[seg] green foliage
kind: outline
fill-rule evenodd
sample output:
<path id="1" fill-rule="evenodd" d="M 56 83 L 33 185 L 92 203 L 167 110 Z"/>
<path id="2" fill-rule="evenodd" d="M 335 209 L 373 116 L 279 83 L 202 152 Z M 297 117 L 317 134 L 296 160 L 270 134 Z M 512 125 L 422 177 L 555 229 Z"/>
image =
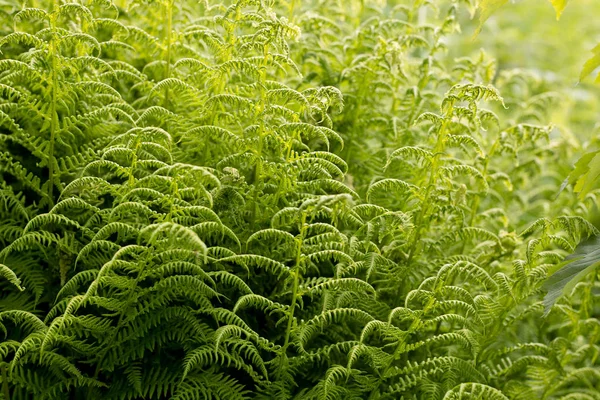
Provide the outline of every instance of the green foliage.
<path id="1" fill-rule="evenodd" d="M 568 184 L 574 185 L 573 191 L 579 194 L 579 198 L 582 199 L 592 191 L 598 188 L 598 179 L 600 176 L 600 151 L 593 151 L 586 154 L 577 161 L 573 170 L 563 184 L 563 188 Z"/>
<path id="2" fill-rule="evenodd" d="M 550 0 L 551 3 L 555 10 L 556 14 L 556 19 L 558 20 L 563 12 L 567 5 L 569 0 Z"/>
<path id="3" fill-rule="evenodd" d="M 564 266 L 550 277 L 544 284 L 548 291 L 544 301 L 547 311 L 555 303 L 557 298 L 561 295 L 572 291 L 576 284 L 580 282 L 584 277 L 596 269 L 599 264 L 600 260 L 599 238 L 596 236 L 579 244 L 573 253 L 568 256 L 564 259 Z"/>
<path id="4" fill-rule="evenodd" d="M 482 0 L 478 3 L 479 13 L 480 13 L 479 18 L 479 25 L 476 31 L 476 36 L 481 30 L 483 25 L 488 18 L 494 13 L 508 2 L 508 0 Z"/>
<path id="5" fill-rule="evenodd" d="M 482 24 L 495 12 L 503 6 L 508 3 L 508 0 L 481 0 L 478 4 L 479 9 L 480 13 L 480 17 L 478 31 L 480 31 Z M 548 0 L 552 5 L 555 11 L 556 15 L 556 19 L 559 20 L 561 15 L 568 4 L 569 0 Z"/>
<path id="6" fill-rule="evenodd" d="M 448 38 L 460 32 L 457 17 L 465 2 L 341 1 L 84 1 L 69 3 L 57 0 L 13 4 L 0 11 L 0 119 L 0 374 L 2 399 L 408 399 L 548 399 L 593 398 L 600 388 L 597 308 L 594 303 L 595 274 L 585 277 L 542 318 L 544 280 L 583 239 L 597 232 L 586 218 L 597 193 L 591 189 L 582 203 L 569 190 L 552 203 L 565 174 L 559 166 L 576 156 L 570 144 L 548 122 L 560 96 L 521 71 L 502 70 L 484 53 L 447 62 Z"/>
<path id="7" fill-rule="evenodd" d="M 544 301 L 547 312 L 559 296 L 569 292 L 588 274 L 595 273 L 597 262 L 597 236 L 580 243 L 572 254 L 565 258 L 562 268 L 552 268 L 556 271 L 544 286 L 548 291 Z M 600 175 L 600 158 L 599 151 L 595 150 L 585 154 L 576 162 L 573 170 L 561 186 L 561 191 L 569 184 L 574 186 L 573 191 L 579 194 L 580 200 L 584 200 L 586 196 L 598 188 L 598 179 Z M 593 56 L 586 61 L 579 75 L 579 83 L 596 70 L 600 63 L 600 44 L 592 49 Z M 481 32 L 481 27 L 490 14 L 503 5 L 488 1 L 484 1 L 480 4 L 481 14 L 480 23 L 477 32 Z M 557 21 L 567 5 L 568 0 L 550 0 L 556 12 Z M 598 235 L 597 230 L 593 234 Z"/>

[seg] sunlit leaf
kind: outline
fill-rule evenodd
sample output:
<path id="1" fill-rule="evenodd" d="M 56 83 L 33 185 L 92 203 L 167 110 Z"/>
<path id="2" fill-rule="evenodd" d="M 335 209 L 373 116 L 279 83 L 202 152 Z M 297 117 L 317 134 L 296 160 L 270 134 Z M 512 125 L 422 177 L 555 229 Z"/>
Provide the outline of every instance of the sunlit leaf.
<path id="1" fill-rule="evenodd" d="M 544 284 L 544 288 L 548 292 L 544 298 L 545 314 L 548 314 L 551 308 L 559 297 L 570 292 L 575 286 L 579 282 L 600 264 L 600 236 L 595 236 L 580 243 L 572 254 L 566 257 L 559 270 L 549 277 Z"/>
<path id="2" fill-rule="evenodd" d="M 568 184 L 574 185 L 574 191 L 579 194 L 580 199 L 584 198 L 586 194 L 595 189 L 598 188 L 598 180 L 600 177 L 600 151 L 594 151 L 584 154 L 576 163 L 574 169 L 562 185 L 561 190 Z"/>
<path id="3" fill-rule="evenodd" d="M 508 0 L 481 0 L 478 7 L 480 11 L 479 19 L 479 23 L 474 35 L 477 36 L 480 32 L 484 23 L 491 15 L 508 2 Z"/>
<path id="4" fill-rule="evenodd" d="M 579 81 L 581 81 L 594 71 L 598 67 L 600 66 L 600 43 L 592 49 L 593 56 L 587 60 L 582 69 L 580 74 Z"/>
<path id="5" fill-rule="evenodd" d="M 561 15 L 568 3 L 568 0 L 549 0 L 554 8 L 556 13 L 556 17 L 558 21 Z"/>

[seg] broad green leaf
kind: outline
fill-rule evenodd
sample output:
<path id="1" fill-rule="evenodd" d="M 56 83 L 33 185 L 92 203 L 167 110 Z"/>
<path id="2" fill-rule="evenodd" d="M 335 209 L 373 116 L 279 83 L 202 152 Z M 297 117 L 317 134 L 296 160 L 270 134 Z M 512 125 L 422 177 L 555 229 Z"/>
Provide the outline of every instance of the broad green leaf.
<path id="1" fill-rule="evenodd" d="M 562 13 L 567 5 L 568 1 L 569 0 L 549 0 L 554 8 L 556 13 L 556 17 L 558 21 L 559 20 Z"/>
<path id="2" fill-rule="evenodd" d="M 579 193 L 580 198 L 584 196 L 592 190 L 598 187 L 598 179 L 600 176 L 600 152 L 596 152 L 594 156 L 590 161 L 588 165 L 588 170 L 585 175 L 581 176 L 578 180 L 575 186 L 574 191 Z"/>
<path id="3" fill-rule="evenodd" d="M 484 23 L 491 15 L 508 2 L 508 0 L 481 0 L 478 7 L 480 11 L 479 19 L 479 23 L 474 35 L 477 36 L 480 32 Z"/>
<path id="4" fill-rule="evenodd" d="M 548 291 L 543 301 L 545 309 L 545 316 L 549 313 L 550 309 L 561 295 L 569 293 L 575 286 L 579 282 L 592 271 L 600 265 L 600 236 L 595 236 L 580 243 L 571 255 L 567 256 L 561 265 L 560 269 L 548 278 L 542 287 Z"/>
<path id="5" fill-rule="evenodd" d="M 587 60 L 582 69 L 580 74 L 579 81 L 580 82 L 596 69 L 596 68 L 600 66 L 600 43 L 592 49 L 593 56 Z M 598 78 L 596 80 L 598 83 Z M 600 74 L 599 77 L 600 79 Z"/>
<path id="6" fill-rule="evenodd" d="M 579 194 L 579 198 L 582 199 L 589 192 L 599 187 L 600 169 L 600 151 L 594 151 L 585 154 L 576 162 L 575 167 L 563 184 L 561 190 L 568 184 L 574 185 L 574 191 Z"/>

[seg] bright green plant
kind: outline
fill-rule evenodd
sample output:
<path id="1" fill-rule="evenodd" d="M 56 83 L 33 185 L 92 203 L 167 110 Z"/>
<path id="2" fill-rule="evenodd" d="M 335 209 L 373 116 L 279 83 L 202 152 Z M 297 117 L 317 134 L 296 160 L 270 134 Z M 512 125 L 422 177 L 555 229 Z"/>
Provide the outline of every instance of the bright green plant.
<path id="1" fill-rule="evenodd" d="M 547 309 L 553 305 L 559 296 L 569 293 L 582 279 L 591 274 L 596 275 L 596 271 L 600 261 L 598 250 L 598 236 L 581 242 L 572 254 L 567 257 L 562 265 L 553 269 L 555 272 L 546 284 L 547 294 L 545 298 L 545 302 Z M 573 191 L 577 193 L 584 204 L 587 200 L 595 201 L 595 192 L 598 188 L 598 179 L 600 175 L 600 152 L 596 150 L 584 154 L 575 164 L 574 169 L 563 183 L 561 187 L 561 191 L 568 185 L 573 185 Z M 579 83 L 595 71 L 600 64 L 600 44 L 592 49 L 593 55 L 585 63 L 580 73 Z M 481 26 L 490 15 L 507 2 L 503 0 L 499 1 L 491 1 L 485 0 L 480 3 L 480 24 L 477 32 L 481 31 Z M 568 4 L 568 0 L 550 0 L 556 12 L 557 21 Z"/>
<path id="2" fill-rule="evenodd" d="M 597 311 L 593 296 L 595 280 L 583 280 L 578 291 L 552 308 L 543 325 L 542 287 L 546 277 L 583 238 L 596 233 L 585 209 L 570 192 L 552 203 L 563 177 L 559 161 L 574 156 L 567 140 L 557 136 L 548 121 L 559 95 L 520 71 L 498 71 L 495 61 L 484 53 L 446 63 L 446 38 L 458 32 L 457 14 L 463 2 L 343 1 L 216 1 L 159 0 L 14 5 L 0 15 L 9 27 L 2 43 L 0 109 L 5 113 L 0 139 L 10 163 L 2 164 L 0 215 L 0 399 L 172 399 L 588 399 L 600 390 Z"/>

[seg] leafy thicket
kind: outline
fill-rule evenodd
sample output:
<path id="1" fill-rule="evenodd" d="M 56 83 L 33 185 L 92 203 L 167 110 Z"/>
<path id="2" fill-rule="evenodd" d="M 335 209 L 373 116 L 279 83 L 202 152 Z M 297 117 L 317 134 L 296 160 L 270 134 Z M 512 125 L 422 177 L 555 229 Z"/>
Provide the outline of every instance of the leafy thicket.
<path id="1" fill-rule="evenodd" d="M 585 219 L 597 193 L 592 191 L 580 203 L 569 193 L 553 201 L 574 154 L 547 119 L 559 96 L 520 71 L 496 71 L 495 61 L 485 56 L 445 60 L 446 38 L 458 31 L 457 12 L 471 4 L 388 1 L 134 1 L 84 0 L 73 2 L 3 2 L 0 47 L 0 221 L 0 396 L 4 399 L 526 399 L 596 399 L 600 390 L 598 309 L 593 302 L 595 278 L 584 280 L 543 319 L 543 280 L 580 241 L 597 232 Z"/>
<path id="2" fill-rule="evenodd" d="M 569 292 L 583 279 L 590 274 L 595 274 L 600 261 L 599 252 L 600 237 L 596 236 L 587 241 L 582 242 L 564 261 L 546 283 L 545 286 L 548 291 L 544 301 L 547 309 L 554 304 L 557 298 L 561 295 Z M 578 193 L 580 199 L 584 200 L 589 193 L 598 189 L 600 180 L 600 156 L 598 150 L 592 150 L 584 154 L 575 164 L 574 168 L 561 186 L 561 191 L 568 185 L 572 185 L 574 192 Z M 586 60 L 581 69 L 577 83 L 580 84 L 600 66 L 600 45 L 596 45 L 592 50 L 592 56 Z M 481 31 L 482 23 L 495 11 L 508 2 L 503 0 L 498 2 L 493 1 L 483 1 L 479 4 L 480 12 L 480 23 L 477 33 Z M 575 45 L 582 48 L 581 44 L 586 43 L 592 34 L 585 32 L 577 32 L 577 36 L 557 45 Z M 557 22 L 568 4 L 568 0 L 550 0 L 555 10 Z M 579 1 L 574 6 L 581 6 L 579 11 L 587 14 L 596 12 L 593 2 Z M 583 145 L 588 149 L 597 147 L 595 135 L 591 135 L 587 132 Z M 581 121 L 581 117 L 576 110 L 582 107 L 567 111 L 571 116 L 578 115 L 573 119 Z M 597 206 L 592 209 L 592 219 L 598 220 Z M 566 53 L 563 49 L 560 54 L 570 53 L 579 55 L 581 49 Z M 569 28 L 557 24 L 561 32 L 565 33 Z M 587 17 L 580 15 L 574 20 L 581 21 Z M 589 108 L 590 102 L 586 102 L 586 109 L 593 110 L 593 106 Z M 598 76 L 594 82 L 599 83 Z M 591 119 L 595 123 L 595 116 Z M 598 128 L 597 123 L 594 130 Z"/>

